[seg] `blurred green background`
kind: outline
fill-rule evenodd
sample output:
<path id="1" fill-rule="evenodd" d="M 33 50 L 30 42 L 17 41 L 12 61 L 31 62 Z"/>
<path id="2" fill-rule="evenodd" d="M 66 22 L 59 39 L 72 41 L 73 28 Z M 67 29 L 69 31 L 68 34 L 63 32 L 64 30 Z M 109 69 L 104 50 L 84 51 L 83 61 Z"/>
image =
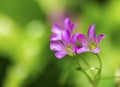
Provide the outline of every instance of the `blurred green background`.
<path id="1" fill-rule="evenodd" d="M 108 77 L 120 76 L 120 0 L 0 0 L 0 87 L 91 87 L 91 85 L 88 81 L 86 77 L 80 72 L 76 70 L 76 66 L 69 56 L 67 56 L 63 59 L 59 60 L 55 58 L 54 53 L 49 48 L 49 43 L 50 43 L 49 39 L 51 32 L 50 33 L 52 26 L 55 22 L 60 24 L 63 23 L 63 18 L 70 17 L 72 21 L 77 23 L 76 31 L 79 32 L 86 33 L 91 23 L 92 24 L 96 24 L 96 30 L 97 34 L 105 33 L 106 37 L 101 43 L 100 46 L 101 50 L 100 54 L 103 64 L 102 77 L 98 86 L 99 87 L 120 87 L 120 79 L 118 78 L 104 79 Z M 81 58 L 85 58 L 89 62 L 91 66 L 95 67 L 98 66 L 98 62 L 95 56 L 89 53 L 82 53 L 79 58 L 81 63 L 83 67 L 87 67 L 81 60 Z"/>

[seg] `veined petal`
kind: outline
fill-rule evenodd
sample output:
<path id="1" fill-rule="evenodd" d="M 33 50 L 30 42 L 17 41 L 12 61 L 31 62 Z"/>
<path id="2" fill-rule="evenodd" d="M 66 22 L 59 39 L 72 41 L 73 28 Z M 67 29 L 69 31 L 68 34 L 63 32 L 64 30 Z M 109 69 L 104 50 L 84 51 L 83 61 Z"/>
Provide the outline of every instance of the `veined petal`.
<path id="1" fill-rule="evenodd" d="M 72 36 L 72 40 L 71 43 L 75 45 L 76 41 L 78 37 L 79 33 L 77 33 Z"/>
<path id="2" fill-rule="evenodd" d="M 61 33 L 62 30 L 60 26 L 56 24 L 54 24 L 52 30 L 53 33 L 57 34 Z"/>
<path id="3" fill-rule="evenodd" d="M 51 42 L 52 41 L 61 40 L 62 38 L 61 34 L 52 34 L 50 37 Z"/>
<path id="4" fill-rule="evenodd" d="M 78 40 L 83 46 L 87 46 L 88 45 L 88 41 L 85 35 L 83 34 L 79 34 L 78 36 Z"/>
<path id="5" fill-rule="evenodd" d="M 64 44 L 69 44 L 71 39 L 71 34 L 68 30 L 64 30 L 66 31 L 62 32 L 62 40 Z"/>
<path id="6" fill-rule="evenodd" d="M 93 50 L 91 51 L 96 54 L 100 52 L 100 50 L 98 46 L 97 48 L 96 48 Z"/>
<path id="7" fill-rule="evenodd" d="M 90 50 L 88 48 L 84 47 L 80 47 L 76 49 L 76 51 L 78 54 L 86 52 L 90 52 Z"/>
<path id="8" fill-rule="evenodd" d="M 93 23 L 89 28 L 88 33 L 88 37 L 90 41 L 95 41 L 96 37 L 96 33 L 94 29 L 95 29 L 95 25 Z"/>
<path id="9" fill-rule="evenodd" d="M 63 44 L 57 41 L 51 41 L 50 45 L 50 49 L 54 51 L 60 51 L 64 50 L 64 48 Z"/>
<path id="10" fill-rule="evenodd" d="M 96 42 L 98 45 L 99 43 L 105 36 L 106 35 L 102 34 L 98 36 Z"/>
<path id="11" fill-rule="evenodd" d="M 58 51 L 60 52 L 56 52 L 55 55 L 58 59 L 60 59 L 64 57 L 66 54 L 67 56 L 67 53 L 63 51 Z"/>

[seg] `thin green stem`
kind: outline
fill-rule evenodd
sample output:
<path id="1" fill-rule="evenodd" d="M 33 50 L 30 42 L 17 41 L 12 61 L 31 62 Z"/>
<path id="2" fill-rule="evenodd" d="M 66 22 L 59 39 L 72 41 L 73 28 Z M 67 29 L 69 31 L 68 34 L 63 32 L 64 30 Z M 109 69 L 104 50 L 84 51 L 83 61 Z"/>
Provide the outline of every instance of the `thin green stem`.
<path id="1" fill-rule="evenodd" d="M 81 58 L 85 64 L 89 67 L 91 67 L 88 62 L 87 62 L 85 58 Z"/>
<path id="2" fill-rule="evenodd" d="M 96 54 L 99 62 L 100 68 L 96 76 L 96 79 L 99 80 L 100 80 L 101 76 L 102 64 L 102 62 L 99 55 L 97 54 Z"/>
<path id="3" fill-rule="evenodd" d="M 95 67 L 92 67 L 91 66 L 85 58 L 84 57 L 80 59 L 82 59 L 82 60 L 89 68 L 91 70 L 94 68 L 95 69 L 99 69 Z M 93 77 L 95 73 L 91 72 L 90 72 Z"/>
<path id="4" fill-rule="evenodd" d="M 93 82 L 91 78 L 84 70 L 84 68 L 83 70 L 80 64 L 78 59 L 76 58 L 77 63 L 79 66 L 79 67 L 83 73 L 87 76 L 88 80 L 93 84 Z"/>

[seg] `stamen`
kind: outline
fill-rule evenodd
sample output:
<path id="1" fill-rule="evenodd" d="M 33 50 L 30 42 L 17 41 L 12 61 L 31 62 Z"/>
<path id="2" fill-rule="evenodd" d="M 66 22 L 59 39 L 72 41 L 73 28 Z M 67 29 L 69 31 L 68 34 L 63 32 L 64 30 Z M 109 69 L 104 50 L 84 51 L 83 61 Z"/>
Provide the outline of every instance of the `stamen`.
<path id="1" fill-rule="evenodd" d="M 67 46 L 65 51 L 68 53 L 70 53 L 73 48 L 73 46 L 71 45 L 69 45 Z"/>
<path id="2" fill-rule="evenodd" d="M 90 50 L 92 50 L 96 48 L 97 46 L 95 42 L 91 42 L 89 45 Z"/>

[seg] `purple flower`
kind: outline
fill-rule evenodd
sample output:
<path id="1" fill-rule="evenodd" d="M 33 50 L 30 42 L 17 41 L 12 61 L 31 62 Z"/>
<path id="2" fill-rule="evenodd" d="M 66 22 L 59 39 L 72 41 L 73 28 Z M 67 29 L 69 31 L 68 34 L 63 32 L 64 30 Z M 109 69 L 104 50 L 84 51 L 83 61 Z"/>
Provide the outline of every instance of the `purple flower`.
<path id="1" fill-rule="evenodd" d="M 106 35 L 101 34 L 97 37 L 96 38 L 96 33 L 94 29 L 95 29 L 95 26 L 96 25 L 92 24 L 89 29 L 88 32 L 88 38 L 85 38 L 87 37 L 83 34 L 79 34 L 78 37 L 78 41 L 80 42 L 82 46 L 78 48 L 77 49 L 77 53 L 79 54 L 85 52 L 92 52 L 96 54 L 100 52 L 100 50 L 98 46 L 98 45 L 100 42 L 105 36 Z"/>
<path id="2" fill-rule="evenodd" d="M 67 55 L 71 55 L 71 56 L 75 55 L 76 47 L 76 41 L 78 34 L 77 33 L 73 35 L 72 36 L 69 30 L 66 30 L 62 32 L 61 37 L 62 35 L 62 40 L 60 41 L 51 41 L 50 45 L 50 49 L 54 51 L 56 51 L 55 56 L 60 59 Z"/>
<path id="3" fill-rule="evenodd" d="M 76 25 L 77 24 L 72 24 L 69 18 L 66 18 L 64 22 L 64 26 L 63 29 L 60 25 L 56 24 L 53 25 L 52 32 L 53 33 L 50 38 L 51 41 L 62 40 L 62 38 L 61 34 L 64 30 L 68 30 L 71 34 L 72 33 Z"/>

